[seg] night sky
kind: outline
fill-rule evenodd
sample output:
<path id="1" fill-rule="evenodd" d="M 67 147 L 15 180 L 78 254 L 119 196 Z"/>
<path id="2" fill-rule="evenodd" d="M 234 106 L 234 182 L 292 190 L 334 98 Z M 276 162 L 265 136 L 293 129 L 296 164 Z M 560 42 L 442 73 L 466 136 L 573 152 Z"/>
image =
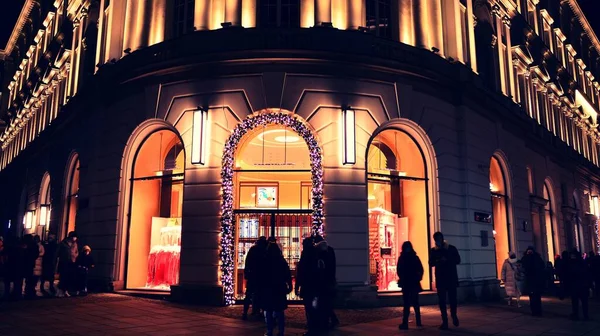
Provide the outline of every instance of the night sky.
<path id="1" fill-rule="evenodd" d="M 26 0 L 4 0 L 1 6 L 0 15 L 0 49 L 4 49 L 8 40 L 25 1 Z"/>

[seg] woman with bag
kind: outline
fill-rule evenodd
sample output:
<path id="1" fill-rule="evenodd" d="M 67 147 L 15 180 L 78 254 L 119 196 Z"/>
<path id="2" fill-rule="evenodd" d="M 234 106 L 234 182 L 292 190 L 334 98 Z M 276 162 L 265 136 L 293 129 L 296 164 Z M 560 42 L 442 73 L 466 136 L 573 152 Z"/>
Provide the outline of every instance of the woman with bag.
<path id="1" fill-rule="evenodd" d="M 419 300 L 419 292 L 423 291 L 420 282 L 421 282 L 424 272 L 423 266 L 412 245 L 408 240 L 402 244 L 402 251 L 397 264 L 398 284 L 403 293 L 404 308 L 403 313 L 403 322 L 399 326 L 400 330 L 408 330 L 408 320 L 410 313 L 410 306 L 414 308 L 416 323 L 418 327 L 422 326 L 421 320 Z"/>
<path id="2" fill-rule="evenodd" d="M 520 307 L 520 300 L 521 292 L 519 286 L 519 281 L 522 281 L 522 273 L 519 266 L 517 263 L 516 253 L 510 251 L 509 256 L 510 257 L 505 260 L 503 265 L 502 270 L 501 278 L 505 286 L 506 293 L 508 297 L 508 305 L 510 306 L 513 298 L 516 298 L 517 303 L 517 307 Z"/>

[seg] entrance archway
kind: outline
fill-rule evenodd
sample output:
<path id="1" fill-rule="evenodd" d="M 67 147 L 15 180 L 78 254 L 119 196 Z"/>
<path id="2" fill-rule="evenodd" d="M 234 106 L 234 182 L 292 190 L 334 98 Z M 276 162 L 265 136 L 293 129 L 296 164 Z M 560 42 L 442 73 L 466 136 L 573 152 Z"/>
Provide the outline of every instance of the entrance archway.
<path id="1" fill-rule="evenodd" d="M 497 277 L 501 275 L 502 264 L 512 250 L 512 231 L 510 226 L 509 213 L 510 196 L 509 198 L 507 176 L 504 165 L 495 154 L 490 161 L 490 190 L 492 205 L 492 211 L 493 231 Z"/>
<path id="2" fill-rule="evenodd" d="M 127 238 L 125 288 L 133 289 L 169 290 L 171 285 L 178 284 L 179 278 L 179 260 L 181 245 L 181 234 L 185 153 L 181 138 L 174 132 L 167 129 L 161 129 L 150 134 L 142 141 L 134 156 L 130 184 L 130 212 Z"/>
<path id="3" fill-rule="evenodd" d="M 545 226 L 547 261 L 554 262 L 555 257 L 559 252 L 559 244 L 557 236 L 556 222 L 555 213 L 555 200 L 552 186 L 551 182 L 547 179 L 544 183 L 543 190 L 543 198 L 547 201 L 545 207 Z"/>
<path id="4" fill-rule="evenodd" d="M 401 245 L 406 241 L 411 241 L 415 250 L 422 260 L 424 265 L 427 265 L 430 245 L 429 186 L 432 182 L 428 177 L 426 156 L 417 141 L 408 133 L 400 129 L 384 129 L 375 136 L 368 147 L 367 158 L 369 238 L 370 283 L 378 287 L 378 291 L 398 291 L 396 268 L 396 262 L 401 251 Z M 424 289 L 431 289 L 430 267 L 425 267 L 422 285 Z"/>
<path id="5" fill-rule="evenodd" d="M 323 185 L 322 152 L 317 140 L 309 126 L 299 117 L 291 113 L 265 111 L 248 117 L 235 128 L 225 143 L 222 162 L 221 247 L 221 280 L 225 294 L 225 303 L 229 305 L 235 303 L 237 288 L 243 287 L 243 282 L 237 282 L 237 264 L 242 265 L 244 255 L 237 257 L 235 251 L 245 249 L 252 240 L 263 234 L 267 236 L 281 234 L 288 242 L 289 246 L 282 246 L 290 258 L 294 252 L 296 244 L 299 252 L 302 234 L 322 234 L 323 212 Z M 279 178 L 290 173 L 297 176 L 286 175 L 292 183 L 296 180 L 299 190 L 298 202 L 289 199 L 284 207 L 279 201 L 279 186 L 272 183 Z M 288 160 L 287 151 L 288 144 L 299 156 L 289 160 L 298 160 L 298 164 Z M 261 157 L 245 156 L 245 151 L 258 153 L 260 147 Z M 310 215 L 310 222 L 305 224 L 305 218 L 306 214 Z M 235 207 L 240 208 L 237 216 L 233 215 Z M 247 187 L 242 191 L 242 182 L 248 182 Z M 241 226 L 236 236 L 234 233 L 237 226 Z M 287 220 L 296 222 L 291 224 L 285 224 Z M 265 148 L 270 153 L 265 157 Z M 279 232 L 275 227 L 280 225 Z M 308 153 L 308 160 L 304 158 Z"/>
<path id="6" fill-rule="evenodd" d="M 64 191 L 64 202 L 65 206 L 63 218 L 63 223 L 60 229 L 59 234 L 60 239 L 65 238 L 69 232 L 75 231 L 76 227 L 76 217 L 78 209 L 78 197 L 80 174 L 80 165 L 79 156 L 75 153 L 73 153 L 67 167 Z"/>

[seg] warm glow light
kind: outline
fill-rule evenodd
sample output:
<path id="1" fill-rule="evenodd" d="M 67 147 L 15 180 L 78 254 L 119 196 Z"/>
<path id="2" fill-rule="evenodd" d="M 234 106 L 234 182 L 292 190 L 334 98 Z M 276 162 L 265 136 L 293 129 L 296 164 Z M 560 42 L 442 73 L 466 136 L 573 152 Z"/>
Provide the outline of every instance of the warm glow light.
<path id="1" fill-rule="evenodd" d="M 355 128 L 355 111 L 350 109 L 343 109 L 343 138 L 344 142 L 343 155 L 343 164 L 355 164 L 356 162 L 355 141 L 356 143 Z"/>
<path id="2" fill-rule="evenodd" d="M 497 189 L 493 183 L 491 183 L 489 184 L 490 190 L 490 191 L 494 192 L 498 190 Z"/>
<path id="3" fill-rule="evenodd" d="M 201 109 L 199 109 L 193 112 L 192 149 L 192 164 L 198 164 L 205 165 L 206 130 L 207 126 L 208 112 Z"/>
<path id="4" fill-rule="evenodd" d="M 600 207 L 599 198 L 598 196 L 594 196 L 592 197 L 594 214 L 596 216 L 600 216 Z"/>
<path id="5" fill-rule="evenodd" d="M 40 217 L 39 226 L 44 226 L 48 225 L 49 219 L 49 215 L 50 209 L 48 205 L 41 205 L 40 208 Z"/>
<path id="6" fill-rule="evenodd" d="M 282 143 L 292 143 L 297 142 L 299 141 L 299 137 L 291 136 L 278 136 L 273 139 L 276 141 Z"/>
<path id="7" fill-rule="evenodd" d="M 31 229 L 33 224 L 33 220 L 34 212 L 32 211 L 27 211 L 26 215 L 25 226 L 26 229 Z"/>

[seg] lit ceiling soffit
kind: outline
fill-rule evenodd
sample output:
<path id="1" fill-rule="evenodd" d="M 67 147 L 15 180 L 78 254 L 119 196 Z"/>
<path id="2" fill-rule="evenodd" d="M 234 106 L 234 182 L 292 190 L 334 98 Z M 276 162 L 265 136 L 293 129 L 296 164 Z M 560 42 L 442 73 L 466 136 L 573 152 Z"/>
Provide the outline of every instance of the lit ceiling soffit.
<path id="1" fill-rule="evenodd" d="M 589 103 L 589 101 L 581 94 L 579 90 L 575 90 L 575 102 L 576 106 L 580 106 L 585 118 L 591 118 L 593 122 L 593 125 L 596 125 L 597 123 L 598 112 L 594 109 L 593 105 Z"/>
<path id="2" fill-rule="evenodd" d="M 518 45 L 514 47 L 513 46 L 514 52 L 518 57 L 519 60 L 528 65 L 532 64 L 533 62 L 533 58 L 527 47 L 523 45 Z"/>
<path id="3" fill-rule="evenodd" d="M 24 5 L 18 18 L 16 23 L 4 49 L 0 49 L 0 60 L 4 59 L 6 56 L 11 54 L 14 48 L 23 28 L 25 23 L 27 20 L 32 9 L 34 4 L 34 0 L 26 0 Z"/>

